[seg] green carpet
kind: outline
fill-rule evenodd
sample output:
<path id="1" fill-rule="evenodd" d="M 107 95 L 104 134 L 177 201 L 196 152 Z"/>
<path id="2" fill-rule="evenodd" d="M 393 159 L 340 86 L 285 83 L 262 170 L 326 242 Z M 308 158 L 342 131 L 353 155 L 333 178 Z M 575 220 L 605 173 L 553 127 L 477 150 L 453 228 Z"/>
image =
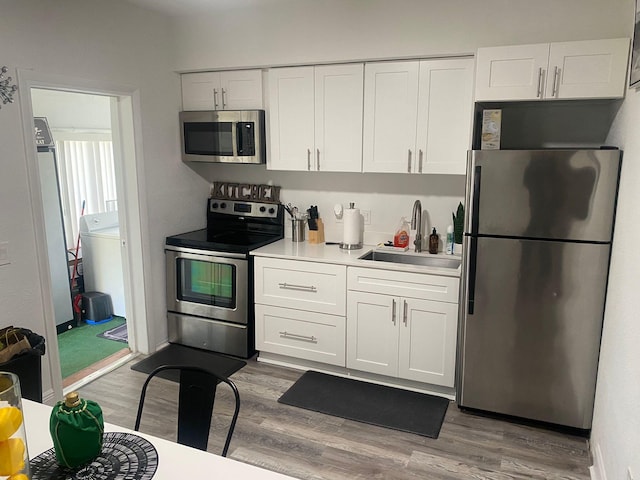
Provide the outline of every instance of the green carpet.
<path id="1" fill-rule="evenodd" d="M 113 354 L 127 347 L 123 343 L 116 341 L 97 337 L 96 335 L 125 323 L 125 318 L 114 316 L 113 320 L 100 325 L 91 325 L 83 323 L 79 326 L 66 331 L 58 335 L 58 340 L 62 377 L 65 378 Z"/>

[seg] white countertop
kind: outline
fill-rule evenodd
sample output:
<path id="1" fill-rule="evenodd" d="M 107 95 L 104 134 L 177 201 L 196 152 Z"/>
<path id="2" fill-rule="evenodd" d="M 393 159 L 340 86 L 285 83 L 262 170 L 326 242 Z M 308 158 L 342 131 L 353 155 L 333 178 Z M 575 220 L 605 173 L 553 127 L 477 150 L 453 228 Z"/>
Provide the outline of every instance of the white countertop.
<path id="1" fill-rule="evenodd" d="M 202 478 L 208 475 L 212 478 L 242 480 L 293 480 L 293 477 L 288 476 L 243 463 L 224 457 L 189 447 L 139 432 L 134 432 L 127 428 L 105 423 L 105 432 L 120 432 L 131 433 L 141 436 L 153 444 L 158 454 L 158 468 L 152 479 L 157 480 L 171 480 L 191 478 Z M 28 400 L 22 399 L 29 456 L 33 458 L 52 447 L 53 443 L 49 431 L 49 419 L 52 407 Z"/>
<path id="2" fill-rule="evenodd" d="M 289 238 L 285 238 L 252 251 L 251 255 L 262 257 L 266 257 L 295 260 L 311 261 L 369 268 L 441 275 L 443 276 L 460 277 L 461 271 L 460 266 L 456 269 L 405 264 L 365 260 L 359 259 L 376 247 L 372 245 L 365 245 L 362 249 L 354 250 L 346 250 L 339 248 L 339 245 L 312 244 L 307 242 L 294 242 Z M 450 257 L 460 258 L 459 256 L 442 254 L 444 253 L 431 254 L 427 252 L 415 253 L 410 250 L 401 254 L 406 255 L 433 256 L 452 258 Z"/>

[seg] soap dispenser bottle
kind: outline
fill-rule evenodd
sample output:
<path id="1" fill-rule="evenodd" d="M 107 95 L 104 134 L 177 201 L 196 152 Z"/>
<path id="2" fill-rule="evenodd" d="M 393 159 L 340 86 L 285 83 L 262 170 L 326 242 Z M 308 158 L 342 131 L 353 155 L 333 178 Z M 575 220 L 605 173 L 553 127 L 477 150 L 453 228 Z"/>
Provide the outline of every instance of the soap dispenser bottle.
<path id="1" fill-rule="evenodd" d="M 430 236 L 429 237 L 429 253 L 432 254 L 436 254 L 438 253 L 439 241 L 439 237 L 437 233 L 436 232 L 436 228 L 434 227 Z"/>

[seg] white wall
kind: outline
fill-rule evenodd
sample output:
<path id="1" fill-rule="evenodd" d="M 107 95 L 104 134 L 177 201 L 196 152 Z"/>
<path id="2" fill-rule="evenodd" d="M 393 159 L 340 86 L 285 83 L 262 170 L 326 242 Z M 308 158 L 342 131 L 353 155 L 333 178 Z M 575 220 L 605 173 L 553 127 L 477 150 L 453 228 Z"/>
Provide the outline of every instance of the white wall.
<path id="1" fill-rule="evenodd" d="M 447 225 L 452 224 L 452 213 L 456 211 L 459 202 L 463 200 L 465 176 L 444 175 L 440 176 L 424 175 L 299 172 L 270 171 L 260 165 L 193 165 L 194 170 L 212 181 L 240 181 L 248 183 L 271 183 L 282 187 L 280 197 L 282 202 L 291 203 L 304 211 L 312 205 L 317 205 L 325 227 L 325 241 L 342 241 L 342 226 L 333 214 L 333 206 L 339 202 L 345 208 L 353 201 L 359 209 L 371 211 L 371 223 L 364 226 L 364 240 L 366 244 L 375 244 L 392 238 L 402 216 L 410 220 L 414 201 L 420 199 L 422 206 L 423 234 L 429 235 L 432 227 L 436 227 L 442 242 L 439 248 L 443 251 Z M 290 221 L 285 226 L 285 236 L 291 237 Z M 425 250 L 428 245 L 425 240 Z"/>
<path id="2" fill-rule="evenodd" d="M 144 158 L 139 159 L 146 187 L 143 193 L 149 210 L 141 213 L 148 223 L 144 241 L 149 315 L 153 326 L 150 333 L 152 347 L 166 339 L 163 242 L 167 234 L 204 226 L 203 200 L 208 192 L 208 183 L 179 161 L 177 114 L 179 107 L 179 79 L 171 72 L 170 57 L 171 42 L 166 33 L 168 26 L 165 18 L 121 2 L 92 0 L 3 0 L 0 18 L 0 43 L 3 47 L 0 64 L 9 66 L 9 73 L 15 80 L 18 69 L 139 89 L 142 127 L 137 133 L 143 144 Z M 20 90 L 15 96 L 16 104 L 3 105 L 0 114 L 0 242 L 8 242 L 11 264 L 0 267 L 0 326 L 11 324 L 27 327 L 40 334 L 44 334 L 43 303 L 39 280 L 45 273 L 39 271 L 35 255 L 35 227 L 27 174 L 27 160 L 19 104 L 22 100 Z M 47 354 L 43 360 L 43 388 L 50 393 L 58 373 L 52 374 Z M 49 350 L 57 345 L 56 339 L 46 339 Z"/>
<path id="3" fill-rule="evenodd" d="M 209 15 L 201 14 L 177 19 L 174 26 L 177 57 L 173 60 L 176 70 L 183 71 L 219 68 L 343 61 L 394 57 L 474 53 L 479 46 L 486 46 L 619 37 L 629 34 L 629 12 L 633 11 L 633 0 L 546 0 L 530 1 L 486 0 L 480 1 L 458 0 L 284 0 L 280 2 L 265 2 L 265 7 L 248 9 L 238 8 Z"/>
<path id="4" fill-rule="evenodd" d="M 75 93 L 44 89 L 32 89 L 31 93 L 34 116 L 46 117 L 50 128 L 54 130 L 66 129 L 78 133 L 88 131 L 96 131 L 110 133 L 111 125 L 110 98 L 106 96 Z M 58 140 L 55 134 L 53 139 Z"/>
<path id="5" fill-rule="evenodd" d="M 637 409 L 640 404 L 640 357 L 638 353 L 640 342 L 640 324 L 637 305 L 638 290 L 640 286 L 640 257 L 638 253 L 638 241 L 640 230 L 637 211 L 640 204 L 640 138 L 637 131 L 640 118 L 640 90 L 629 90 L 624 104 L 617 117 L 611 130 L 610 143 L 621 147 L 624 152 L 608 293 L 600 360 L 592 437 L 592 447 L 596 452 L 596 464 L 600 460 L 607 479 L 627 479 L 627 468 L 631 467 L 635 479 L 640 478 L 640 414 Z"/>

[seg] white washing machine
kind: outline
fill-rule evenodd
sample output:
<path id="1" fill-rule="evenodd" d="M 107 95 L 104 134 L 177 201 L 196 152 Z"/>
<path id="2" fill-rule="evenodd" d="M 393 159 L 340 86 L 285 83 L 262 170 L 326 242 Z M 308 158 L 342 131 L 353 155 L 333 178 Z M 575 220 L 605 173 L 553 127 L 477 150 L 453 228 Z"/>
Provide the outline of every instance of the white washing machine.
<path id="1" fill-rule="evenodd" d="M 124 294 L 124 287 L 118 216 L 118 211 L 84 215 L 80 220 L 80 232 L 82 251 L 82 259 L 85 291 L 89 292 L 94 291 L 105 293 L 110 295 L 113 305 L 113 313 L 119 316 L 126 317 Z"/>

